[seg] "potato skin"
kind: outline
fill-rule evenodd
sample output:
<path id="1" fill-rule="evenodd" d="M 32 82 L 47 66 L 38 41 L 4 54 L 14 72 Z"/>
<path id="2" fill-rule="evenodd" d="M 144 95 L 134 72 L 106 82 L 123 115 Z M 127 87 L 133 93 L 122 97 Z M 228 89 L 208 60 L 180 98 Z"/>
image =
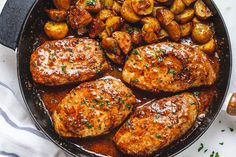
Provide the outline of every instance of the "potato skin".
<path id="1" fill-rule="evenodd" d="M 156 13 L 157 18 L 160 23 L 164 26 L 166 26 L 171 22 L 174 20 L 174 14 L 169 10 L 163 7 L 159 7 L 161 8 L 157 8 Z"/>
<path id="2" fill-rule="evenodd" d="M 147 15 L 151 14 L 154 6 L 154 0 L 131 0 L 131 2 L 134 12 L 139 15 Z"/>
<path id="3" fill-rule="evenodd" d="M 66 23 L 62 22 L 58 23 L 60 22 L 54 22 L 50 21 L 46 23 L 44 27 L 44 30 L 47 36 L 52 39 L 62 39 L 67 35 L 68 31 L 68 27 Z"/>
<path id="4" fill-rule="evenodd" d="M 109 17 L 106 21 L 105 26 L 106 24 L 106 29 L 107 33 L 109 36 L 114 32 L 118 30 L 122 27 L 124 20 L 119 16 L 113 16 Z"/>
<path id="5" fill-rule="evenodd" d="M 56 7 L 56 8 L 61 9 L 68 10 L 70 6 L 70 0 L 53 0 L 53 2 Z"/>
<path id="6" fill-rule="evenodd" d="M 204 44 L 208 42 L 212 38 L 213 34 L 213 33 L 209 25 L 201 23 L 197 23 L 198 24 L 194 24 L 193 30 L 192 33 L 192 37 L 193 41 L 197 42 L 199 44 Z"/>
<path id="7" fill-rule="evenodd" d="M 46 9 L 46 12 L 51 20 L 56 22 L 60 22 L 65 21 L 65 20 L 67 16 L 67 12 L 65 10 L 57 9 Z"/>
<path id="8" fill-rule="evenodd" d="M 100 11 L 102 9 L 102 5 L 100 1 L 101 0 L 78 0 L 76 4 L 77 7 L 81 7 L 85 9 L 90 12 L 96 13 Z"/>
<path id="9" fill-rule="evenodd" d="M 88 11 L 81 7 L 76 6 L 72 6 L 70 9 L 68 21 L 70 25 L 73 29 L 77 29 L 81 27 L 83 27 L 87 25 L 92 22 L 92 17 L 89 13 Z"/>
<path id="10" fill-rule="evenodd" d="M 118 13 L 116 14 L 120 14 L 121 8 L 121 6 L 118 2 L 114 1 L 113 4 L 112 8 L 113 12 Z"/>
<path id="11" fill-rule="evenodd" d="M 141 18 L 137 15 L 135 13 L 133 9 L 131 4 L 131 0 L 125 0 L 122 5 L 121 10 L 121 14 L 123 18 L 129 22 L 134 23 L 140 21 Z"/>
<path id="12" fill-rule="evenodd" d="M 112 16 L 114 16 L 114 15 L 111 10 L 107 9 L 104 9 L 100 11 L 98 16 L 99 16 L 100 19 L 104 21 L 108 18 Z"/>
<path id="13" fill-rule="evenodd" d="M 173 13 L 177 15 L 178 14 L 182 12 L 183 10 L 184 12 L 185 6 L 185 5 L 182 0 L 174 0 L 174 1 L 171 6 L 170 9 Z"/>
<path id="14" fill-rule="evenodd" d="M 157 42 L 158 41 L 158 37 L 156 33 L 152 31 L 153 32 L 147 32 L 143 33 L 143 38 L 145 42 L 150 44 L 153 43 Z"/>
<path id="15" fill-rule="evenodd" d="M 102 33 L 105 28 L 105 24 L 104 23 L 101 19 L 97 18 L 94 18 L 89 28 L 89 36 L 90 38 L 94 38 L 98 36 Z"/>
<path id="16" fill-rule="evenodd" d="M 189 8 L 187 9 L 186 9 L 181 13 L 180 14 L 175 16 L 175 20 L 180 23 L 183 24 L 187 23 L 191 21 L 195 14 L 194 9 L 190 8 Z"/>
<path id="17" fill-rule="evenodd" d="M 182 0 L 186 6 L 190 6 L 192 3 L 196 1 L 197 0 Z"/>
<path id="18" fill-rule="evenodd" d="M 153 17 L 146 17 L 141 20 L 141 21 L 144 25 L 143 30 L 146 32 L 154 31 L 155 32 L 159 32 L 161 28 L 161 27 L 157 19 Z"/>
<path id="19" fill-rule="evenodd" d="M 111 37 L 106 37 L 108 38 L 104 38 L 102 41 L 102 46 L 106 51 L 107 52 L 112 53 L 117 55 L 121 55 L 121 51 L 119 47 L 118 43 L 115 39 Z"/>
<path id="20" fill-rule="evenodd" d="M 165 27 L 167 32 L 168 33 L 170 38 L 174 41 L 176 41 L 176 42 L 180 40 L 181 36 L 181 32 L 179 24 L 175 21 L 174 20 Z"/>
<path id="21" fill-rule="evenodd" d="M 125 55 L 127 55 L 132 48 L 132 41 L 131 37 L 128 33 L 120 31 L 117 31 L 113 33 L 112 36 L 117 42 L 120 48 Z"/>
<path id="22" fill-rule="evenodd" d="M 191 34 L 192 30 L 192 22 L 187 23 L 182 25 L 180 25 L 181 34 L 181 37 L 185 37 Z"/>
<path id="23" fill-rule="evenodd" d="M 205 20 L 210 17 L 214 15 L 213 14 L 211 11 L 202 0 L 197 0 L 195 4 L 194 5 L 195 12 L 197 17 L 200 19 Z"/>
<path id="24" fill-rule="evenodd" d="M 201 50 L 205 53 L 209 55 L 215 54 L 214 53 L 216 49 L 216 42 L 214 38 L 213 37 L 210 41 L 203 45 L 201 45 L 199 46 L 200 50 Z"/>

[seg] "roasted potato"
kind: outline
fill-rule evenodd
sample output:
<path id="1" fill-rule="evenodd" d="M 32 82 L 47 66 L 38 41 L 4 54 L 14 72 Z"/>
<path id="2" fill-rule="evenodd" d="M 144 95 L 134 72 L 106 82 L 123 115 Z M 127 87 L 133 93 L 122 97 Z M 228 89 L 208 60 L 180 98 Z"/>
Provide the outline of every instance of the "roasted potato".
<path id="1" fill-rule="evenodd" d="M 186 6 L 190 6 L 192 3 L 196 1 L 197 0 L 182 0 Z"/>
<path id="2" fill-rule="evenodd" d="M 125 0 L 123 4 L 122 5 L 121 10 L 121 14 L 123 18 L 129 22 L 134 23 L 140 21 L 141 18 L 137 15 L 135 13 L 133 9 L 131 4 L 131 0 Z"/>
<path id="3" fill-rule="evenodd" d="M 163 7 L 159 7 L 158 9 L 157 7 L 156 14 L 157 18 L 160 23 L 165 26 L 167 25 L 174 20 L 174 14 L 169 10 Z"/>
<path id="4" fill-rule="evenodd" d="M 103 30 L 103 31 L 99 36 L 99 38 L 103 40 L 104 39 L 108 37 L 109 37 L 106 31 L 107 30 Z"/>
<path id="5" fill-rule="evenodd" d="M 53 9 L 47 9 L 46 11 L 49 17 L 52 21 L 59 22 L 65 21 L 65 20 L 67 16 L 67 12 L 65 10 Z"/>
<path id="6" fill-rule="evenodd" d="M 68 18 L 68 22 L 73 29 L 77 29 L 85 26 L 92 22 L 92 17 L 89 13 L 88 11 L 81 7 L 76 6 L 72 6 L 70 9 L 69 15 Z"/>
<path id="7" fill-rule="evenodd" d="M 184 12 L 185 6 L 185 5 L 182 0 L 174 0 L 170 8 L 171 11 L 176 15 L 182 12 L 183 10 Z"/>
<path id="8" fill-rule="evenodd" d="M 209 25 L 201 23 L 196 23 L 198 24 L 194 24 L 192 32 L 192 37 L 193 41 L 194 41 L 199 44 L 204 44 L 208 42 L 212 38 L 213 34 L 213 33 Z"/>
<path id="9" fill-rule="evenodd" d="M 161 27 L 158 20 L 156 18 L 152 17 L 146 17 L 141 20 L 141 21 L 144 25 L 142 30 L 146 32 L 152 32 L 150 31 L 159 32 L 161 28 Z"/>
<path id="10" fill-rule="evenodd" d="M 190 22 L 194 16 L 194 9 L 190 8 L 186 9 L 181 13 L 180 14 L 175 16 L 175 20 L 180 23 L 183 24 Z"/>
<path id="11" fill-rule="evenodd" d="M 109 36 L 114 32 L 120 29 L 123 24 L 123 22 L 124 22 L 122 18 L 118 16 L 113 16 L 109 17 L 106 21 L 105 26 L 106 24 L 106 30 Z"/>
<path id="12" fill-rule="evenodd" d="M 91 24 L 90 23 L 89 32 L 89 36 L 90 38 L 94 38 L 98 36 L 102 33 L 105 28 L 105 25 L 103 21 L 99 18 L 94 18 Z"/>
<path id="13" fill-rule="evenodd" d="M 117 55 L 121 55 L 121 51 L 119 47 L 118 43 L 115 39 L 111 37 L 106 37 L 108 38 L 104 38 L 102 41 L 102 46 L 106 51 L 107 52 L 112 53 Z"/>
<path id="14" fill-rule="evenodd" d="M 173 2 L 173 0 L 155 0 L 155 2 L 162 4 L 160 5 L 168 6 L 172 4 Z"/>
<path id="15" fill-rule="evenodd" d="M 154 0 L 131 0 L 131 2 L 134 12 L 139 15 L 148 15 L 152 13 L 154 5 Z"/>
<path id="16" fill-rule="evenodd" d="M 107 9 L 104 9 L 100 11 L 98 16 L 99 16 L 100 19 L 104 21 L 108 18 L 112 16 L 114 16 L 114 15 L 111 10 Z"/>
<path id="17" fill-rule="evenodd" d="M 112 8 L 113 12 L 116 12 L 114 13 L 119 14 L 121 10 L 121 6 L 118 2 L 114 1 Z"/>
<path id="18" fill-rule="evenodd" d="M 192 30 L 192 22 L 187 23 L 182 25 L 180 25 L 181 34 L 181 37 L 185 37 L 191 34 Z"/>
<path id="19" fill-rule="evenodd" d="M 142 34 L 141 30 L 137 28 L 133 28 L 133 31 L 131 35 L 132 43 L 133 43 L 137 45 L 138 45 L 142 43 Z"/>
<path id="20" fill-rule="evenodd" d="M 163 39 L 169 36 L 167 32 L 163 29 L 162 29 L 157 33 L 158 39 L 159 40 Z"/>
<path id="21" fill-rule="evenodd" d="M 52 39 L 62 39 L 67 35 L 68 31 L 68 25 L 66 23 L 62 22 L 54 22 L 50 21 L 46 23 L 44 27 L 44 30 L 47 36 Z"/>
<path id="22" fill-rule="evenodd" d="M 114 1 L 115 0 L 103 0 L 103 3 L 106 8 L 111 9 L 113 5 Z"/>
<path id="23" fill-rule="evenodd" d="M 78 0 L 78 2 L 76 4 L 77 7 L 81 7 L 87 10 L 87 11 L 96 13 L 100 11 L 102 9 L 102 5 L 100 0 Z"/>
<path id="24" fill-rule="evenodd" d="M 148 44 L 154 43 L 158 41 L 158 37 L 156 33 L 154 32 L 146 32 L 143 34 L 143 38 L 145 42 L 150 43 Z"/>
<path id="25" fill-rule="evenodd" d="M 181 32 L 179 24 L 174 20 L 172 22 L 168 24 L 165 28 L 170 38 L 174 41 L 179 41 L 181 37 Z"/>
<path id="26" fill-rule="evenodd" d="M 87 27 L 83 26 L 85 27 L 81 27 L 77 29 L 77 33 L 80 37 L 81 36 L 88 32 L 88 31 Z"/>
<path id="27" fill-rule="evenodd" d="M 193 24 L 202 23 L 197 17 L 194 17 L 192 20 Z"/>
<path id="28" fill-rule="evenodd" d="M 215 52 L 216 48 L 216 43 L 215 39 L 212 38 L 210 41 L 205 44 L 199 46 L 200 50 L 201 50 L 206 53 L 206 54 L 211 55 Z"/>
<path id="29" fill-rule="evenodd" d="M 70 0 L 53 0 L 53 2 L 56 7 L 56 8 L 61 9 L 68 10 L 70 7 Z"/>
<path id="30" fill-rule="evenodd" d="M 195 4 L 194 5 L 195 13 L 197 17 L 204 20 L 214 15 L 213 14 L 211 11 L 202 0 L 197 0 Z"/>
<path id="31" fill-rule="evenodd" d="M 117 42 L 120 48 L 125 55 L 127 55 L 132 48 L 132 41 L 131 37 L 128 33 L 120 31 L 117 31 L 113 33 L 112 36 Z"/>
<path id="32" fill-rule="evenodd" d="M 120 65 L 124 64 L 124 56 L 122 55 L 117 55 L 112 53 L 106 52 L 107 57 L 115 63 Z"/>

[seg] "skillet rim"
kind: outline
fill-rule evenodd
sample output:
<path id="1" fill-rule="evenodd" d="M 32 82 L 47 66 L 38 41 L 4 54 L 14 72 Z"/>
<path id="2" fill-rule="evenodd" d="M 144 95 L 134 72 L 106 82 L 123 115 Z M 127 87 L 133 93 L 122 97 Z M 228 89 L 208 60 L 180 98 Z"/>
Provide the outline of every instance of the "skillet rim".
<path id="1" fill-rule="evenodd" d="M 23 80 L 21 76 L 20 69 L 20 52 L 19 48 L 21 44 L 25 28 L 26 25 L 28 20 L 39 1 L 40 0 L 36 0 L 32 6 L 25 19 L 23 24 L 19 35 L 17 44 L 17 48 L 15 49 L 17 58 L 17 73 L 19 85 L 22 97 L 24 101 L 25 105 L 27 109 L 30 114 L 31 119 L 33 119 L 34 123 L 38 130 L 40 130 L 42 133 L 62 150 L 67 153 L 73 156 L 94 156 L 105 157 L 105 155 L 99 154 L 96 153 L 82 148 L 83 147 L 78 147 L 79 150 L 81 154 L 76 154 L 72 152 L 67 148 L 65 146 L 54 140 L 40 124 L 36 118 L 31 110 L 27 101 L 26 95 L 23 88 L 22 81 Z M 189 140 L 179 149 L 173 153 L 173 152 L 168 156 L 172 157 L 175 156 L 188 148 L 198 140 L 209 128 L 215 120 L 221 110 L 227 96 L 231 80 L 232 70 L 232 51 L 231 42 L 228 30 L 226 26 L 226 24 L 222 15 L 217 6 L 213 0 L 209 0 L 212 6 L 216 11 L 216 15 L 217 13 L 220 18 L 220 21 L 222 21 L 223 27 L 226 34 L 225 38 L 226 38 L 228 48 L 228 52 L 229 58 L 228 57 L 229 63 L 228 62 L 229 67 L 227 83 L 222 99 L 218 102 L 219 106 L 217 110 L 212 117 L 211 121 L 207 124 L 201 132 L 196 134 L 194 140 Z M 155 157 L 158 154 L 154 154 Z M 202 125 L 200 124 L 201 125 L 197 127 L 199 127 Z M 30 99 L 32 98 L 27 98 Z"/>

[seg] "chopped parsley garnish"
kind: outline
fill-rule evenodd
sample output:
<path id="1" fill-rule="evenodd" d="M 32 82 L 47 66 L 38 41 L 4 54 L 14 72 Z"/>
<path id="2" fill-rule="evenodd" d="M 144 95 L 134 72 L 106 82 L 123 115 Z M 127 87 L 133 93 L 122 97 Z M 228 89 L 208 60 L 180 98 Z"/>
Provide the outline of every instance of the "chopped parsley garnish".
<path id="1" fill-rule="evenodd" d="M 130 34 L 132 34 L 134 30 L 133 29 L 132 27 L 128 26 L 127 25 L 126 31 Z"/>
<path id="2" fill-rule="evenodd" d="M 102 72 L 101 70 L 97 69 L 96 72 L 98 74 Z"/>
<path id="3" fill-rule="evenodd" d="M 109 106 L 110 105 L 110 101 L 106 101 L 106 106 Z"/>
<path id="4" fill-rule="evenodd" d="M 203 143 L 201 143 L 199 149 L 198 147 L 198 152 L 200 152 L 204 147 Z"/>
<path id="5" fill-rule="evenodd" d="M 131 81 L 133 82 L 138 82 L 140 81 L 136 78 Z"/>
<path id="6" fill-rule="evenodd" d="M 209 150 L 207 149 L 205 149 L 204 152 L 205 153 Z"/>
<path id="7" fill-rule="evenodd" d="M 191 102 L 190 105 L 196 105 L 196 103 L 195 102 Z"/>
<path id="8" fill-rule="evenodd" d="M 70 63 L 74 63 L 74 61 L 70 59 L 69 61 Z"/>
<path id="9" fill-rule="evenodd" d="M 147 69 L 151 66 L 147 63 L 145 66 Z"/>
<path id="10" fill-rule="evenodd" d="M 211 152 L 210 157 L 214 157 L 215 153 L 213 150 L 212 153 Z"/>
<path id="11" fill-rule="evenodd" d="M 159 63 L 163 61 L 163 58 L 160 56 L 157 57 Z"/>
<path id="12" fill-rule="evenodd" d="M 35 62 L 37 61 L 33 62 L 33 66 L 36 67 L 37 67 L 37 62 Z"/>
<path id="13" fill-rule="evenodd" d="M 167 74 L 171 74 L 175 75 L 175 73 L 176 73 L 174 69 L 169 68 Z"/>
<path id="14" fill-rule="evenodd" d="M 223 145 L 224 145 L 224 142 L 221 142 L 218 144 Z"/>
<path id="15" fill-rule="evenodd" d="M 224 129 L 222 130 L 221 131 L 221 132 L 225 132 L 225 129 Z"/>
<path id="16" fill-rule="evenodd" d="M 216 152 L 215 157 L 219 157 L 219 154 L 220 153 Z"/>
<path id="17" fill-rule="evenodd" d="M 124 100 L 121 99 L 120 101 L 123 105 L 125 103 Z"/>
<path id="18" fill-rule="evenodd" d="M 178 111 L 175 109 L 173 109 L 172 112 L 174 114 Z"/>
<path id="19" fill-rule="evenodd" d="M 192 93 L 196 96 L 199 96 L 200 94 L 200 92 L 198 91 Z"/>
<path id="20" fill-rule="evenodd" d="M 139 55 L 139 53 L 136 49 L 132 51 L 133 54 L 138 55 Z"/>
<path id="21" fill-rule="evenodd" d="M 66 73 L 66 66 L 64 65 L 62 66 L 61 67 L 62 72 L 63 70 L 63 73 Z"/>
<path id="22" fill-rule="evenodd" d="M 87 0 L 86 3 L 88 6 L 95 5 L 96 4 L 96 0 Z"/>
<path id="23" fill-rule="evenodd" d="M 129 109 L 131 108 L 131 105 L 130 104 L 126 104 L 126 108 Z"/>
<path id="24" fill-rule="evenodd" d="M 219 123 L 221 123 L 221 120 L 219 120 Z"/>
<path id="25" fill-rule="evenodd" d="M 166 50 L 164 50 L 160 49 L 159 52 L 163 55 L 167 54 L 166 53 Z"/>
<path id="26" fill-rule="evenodd" d="M 112 33 L 114 31 L 113 27 L 111 27 L 109 28 Z"/>
<path id="27" fill-rule="evenodd" d="M 156 136 L 154 136 L 158 139 L 161 139 L 161 135 L 160 134 L 156 134 Z"/>
<path id="28" fill-rule="evenodd" d="M 85 124 L 88 129 L 89 127 L 89 129 L 93 127 L 93 125 L 88 121 L 84 122 L 84 124 Z"/>
<path id="29" fill-rule="evenodd" d="M 233 128 L 229 128 L 229 129 L 232 133 L 234 130 Z"/>
<path id="30" fill-rule="evenodd" d="M 80 103 L 83 105 L 88 103 L 88 102 L 87 98 L 83 98 L 83 101 Z"/>

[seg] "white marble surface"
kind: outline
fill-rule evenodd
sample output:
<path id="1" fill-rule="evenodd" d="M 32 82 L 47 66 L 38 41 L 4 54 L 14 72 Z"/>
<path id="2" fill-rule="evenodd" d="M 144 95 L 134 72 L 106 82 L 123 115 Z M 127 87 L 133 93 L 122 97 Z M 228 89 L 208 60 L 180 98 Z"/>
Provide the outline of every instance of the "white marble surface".
<path id="1" fill-rule="evenodd" d="M 178 155 L 178 157 L 209 157 L 212 151 L 219 152 L 220 157 L 236 157 L 234 150 L 236 149 L 236 118 L 226 115 L 225 111 L 228 100 L 232 92 L 236 92 L 236 75 L 235 71 L 236 67 L 236 62 L 233 65 L 233 70 L 231 82 L 227 99 L 222 110 L 217 118 L 213 124 L 209 129 L 200 139 L 187 149 Z M 17 80 L 16 69 L 16 56 L 14 51 L 0 44 L 0 82 L 4 83 L 10 87 L 11 87 L 17 96 L 17 98 L 22 105 L 24 105 L 20 93 Z M 228 28 L 231 40 L 232 47 L 233 53 L 233 59 L 235 62 L 236 56 L 236 0 L 214 0 L 221 12 Z M 198 150 L 200 143 L 204 143 L 204 148 L 200 153 Z M 7 0 L 0 0 L 0 10 L 1 10 L 6 1 Z M 234 128 L 234 130 L 232 133 L 229 129 L 229 127 Z M 220 145 L 219 142 L 224 142 L 224 145 Z M 205 154 L 204 149 L 209 149 Z M 226 131 L 224 132 L 220 131 L 223 129 Z M 221 120 L 221 123 L 218 121 Z"/>

